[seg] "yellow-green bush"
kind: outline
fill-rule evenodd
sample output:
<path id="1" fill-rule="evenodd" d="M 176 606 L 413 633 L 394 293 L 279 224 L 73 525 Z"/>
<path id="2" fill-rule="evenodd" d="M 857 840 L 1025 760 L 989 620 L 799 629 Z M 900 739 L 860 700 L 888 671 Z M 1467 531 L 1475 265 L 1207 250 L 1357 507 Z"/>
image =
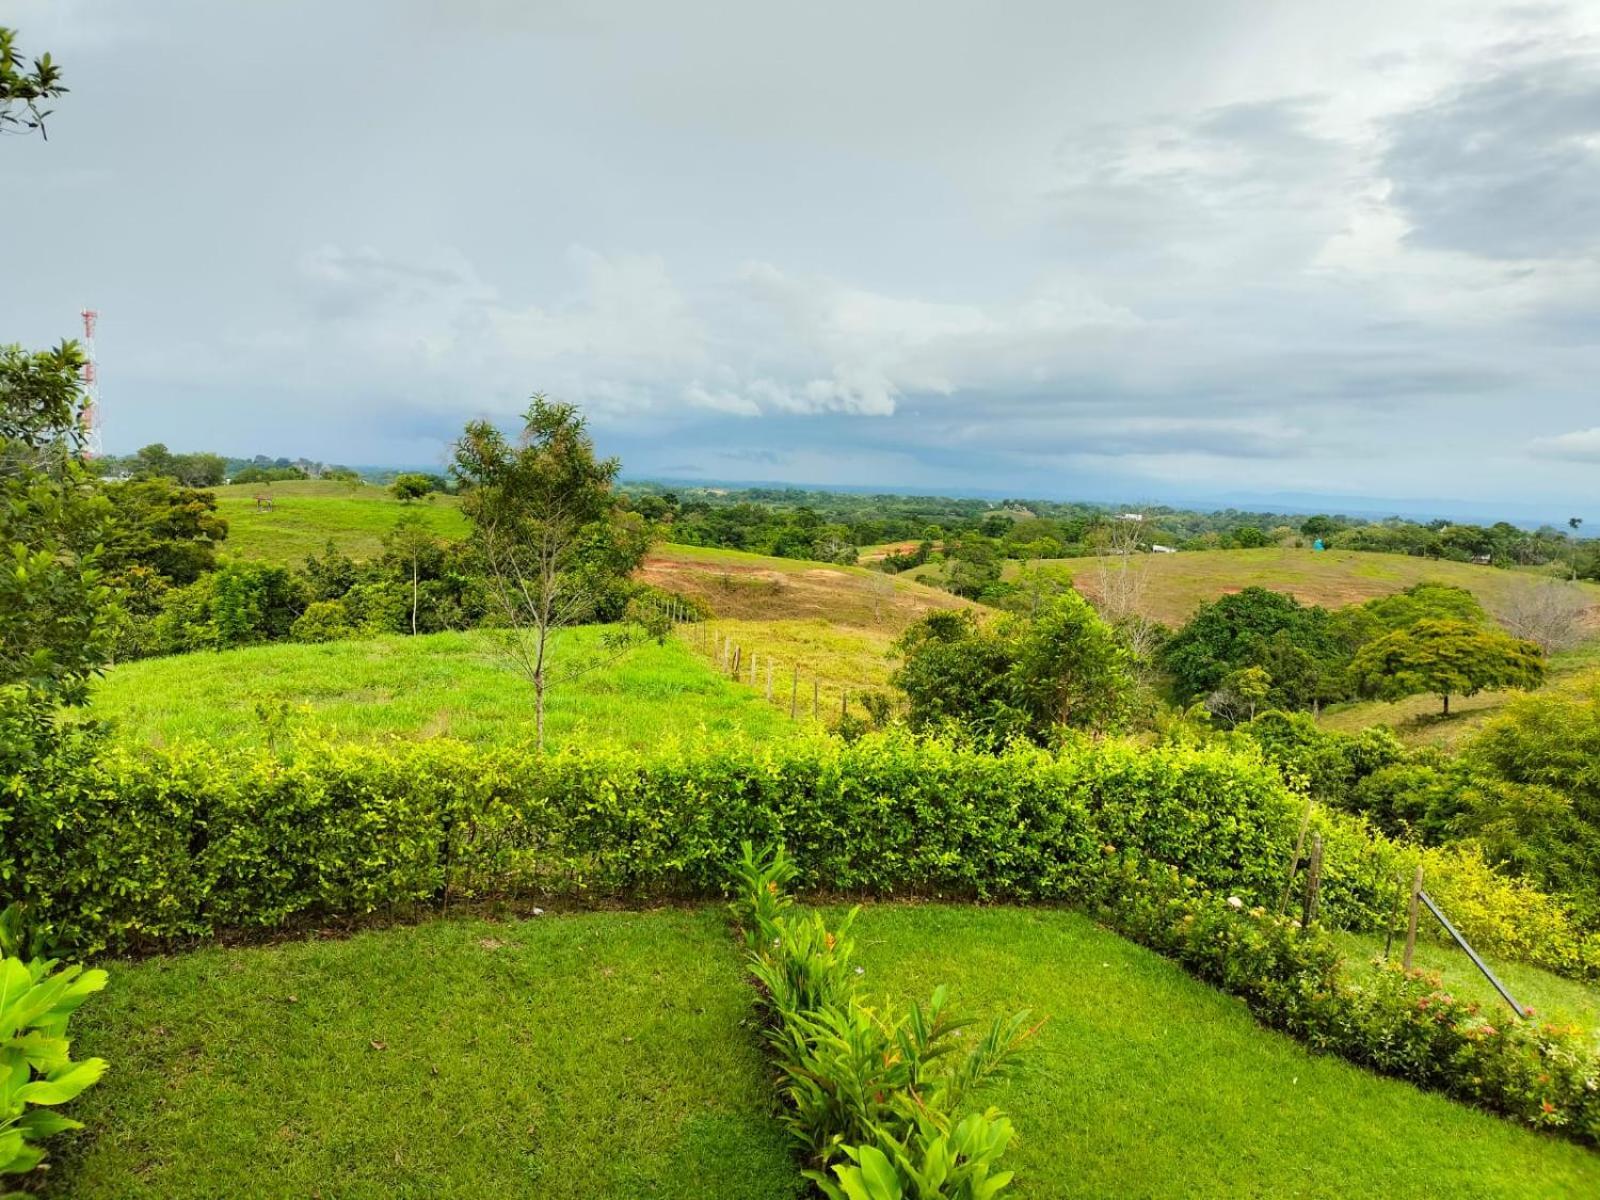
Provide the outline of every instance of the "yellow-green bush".
<path id="1" fill-rule="evenodd" d="M 848 893 L 1071 902 L 1105 857 L 1132 854 L 1170 864 L 1201 884 L 1265 903 L 1277 899 L 1302 808 L 1271 767 L 1252 755 L 1216 746 L 1150 748 L 1112 740 L 990 755 L 898 736 L 799 739 L 766 746 L 671 745 L 647 756 L 609 746 L 540 756 L 515 750 L 484 750 L 446 740 L 359 744 L 302 739 L 275 753 L 196 745 L 151 751 L 75 735 L 57 739 L 51 754 L 0 770 L 0 887 L 10 899 L 23 899 L 64 947 L 92 950 L 202 937 L 228 927 L 274 927 L 301 916 L 360 913 L 456 898 L 560 894 L 580 898 L 714 895 L 741 840 L 786 843 L 800 868 L 802 887 Z M 1430 851 L 1429 888 L 1484 946 L 1572 972 L 1598 963 L 1560 907 L 1468 858 Z M 1374 836 L 1351 817 L 1318 816 L 1325 843 L 1324 913 L 1333 924 L 1370 929 L 1391 917 L 1397 878 L 1408 877 L 1418 852 Z"/>

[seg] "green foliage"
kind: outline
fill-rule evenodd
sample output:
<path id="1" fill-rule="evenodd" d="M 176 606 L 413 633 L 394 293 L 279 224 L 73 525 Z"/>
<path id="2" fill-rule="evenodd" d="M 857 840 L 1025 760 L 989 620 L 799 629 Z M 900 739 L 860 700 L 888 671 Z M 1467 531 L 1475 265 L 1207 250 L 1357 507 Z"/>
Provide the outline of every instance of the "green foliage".
<path id="1" fill-rule="evenodd" d="M 1254 667 L 1266 672 L 1270 686 L 1257 703 L 1285 709 L 1302 709 L 1343 696 L 1347 690 L 1343 674 L 1349 651 L 1324 608 L 1303 605 L 1292 596 L 1258 587 L 1250 587 L 1201 606 L 1193 618 L 1163 645 L 1159 661 L 1173 677 L 1175 692 L 1186 701 L 1219 693 L 1242 671 Z M 1229 704 L 1217 708 L 1232 712 Z"/>
<path id="2" fill-rule="evenodd" d="M 277 482 L 291 480 L 302 480 L 308 478 L 307 472 L 301 468 L 290 466 L 280 467 L 251 465 L 232 473 L 227 482 L 234 484 L 256 484 Z"/>
<path id="3" fill-rule="evenodd" d="M 1450 695 L 1471 696 L 1485 689 L 1532 688 L 1542 681 L 1545 670 L 1544 655 L 1536 644 L 1461 620 L 1426 619 L 1365 644 L 1356 654 L 1350 671 L 1362 692 L 1388 701 L 1422 693 L 1441 696 L 1444 714 L 1448 714 Z"/>
<path id="4" fill-rule="evenodd" d="M 416 473 L 402 473 L 393 480 L 390 486 L 390 490 L 397 500 L 405 502 L 423 498 L 440 489 L 436 487 L 435 481 L 427 475 Z"/>
<path id="5" fill-rule="evenodd" d="M 43 136 L 49 111 L 40 105 L 67 93 L 67 88 L 62 84 L 60 71 L 47 52 L 32 60 L 31 69 L 16 45 L 15 30 L 0 26 L 0 133 L 39 131 Z"/>
<path id="6" fill-rule="evenodd" d="M 358 631 L 355 624 L 351 621 L 348 609 L 341 600 L 318 600 L 310 603 L 302 614 L 295 620 L 290 630 L 290 637 L 296 642 L 319 643 L 342 640 L 356 636 Z"/>
<path id="7" fill-rule="evenodd" d="M 1463 759 L 1473 778 L 1455 827 L 1462 833 L 1474 837 L 1495 861 L 1505 862 L 1543 889 L 1568 897 L 1588 922 L 1600 922 L 1600 691 L 1599 687 L 1578 700 L 1556 695 L 1534 695 L 1515 701 L 1470 744 Z"/>
<path id="8" fill-rule="evenodd" d="M 122 468 L 137 479 L 168 479 L 188 488 L 209 488 L 223 484 L 226 472 L 226 460 L 220 455 L 208 452 L 174 454 L 163 443 L 153 443 L 120 461 Z"/>
<path id="9" fill-rule="evenodd" d="M 784 888 L 799 874 L 780 847 L 758 857 L 746 841 L 735 871 L 737 897 L 731 909 L 744 928 L 749 961 L 765 1019 L 764 1039 L 780 1073 L 780 1091 L 786 1103 L 785 1125 L 806 1150 L 812 1167 L 804 1173 L 832 1200 L 886 1200 L 906 1196 L 937 1200 L 977 1200 L 999 1194 L 1012 1176 L 993 1169 L 1013 1137 L 1010 1123 L 995 1109 L 963 1113 L 973 1096 L 1011 1072 L 1015 1057 L 1030 1035 L 1025 1012 L 995 1022 L 961 1055 L 955 1043 L 974 1022 L 949 1014 L 947 989 L 937 987 L 928 1003 L 897 1015 L 865 1005 L 857 995 L 850 931 L 854 910 L 832 931 L 819 913 L 798 911 Z"/>
<path id="10" fill-rule="evenodd" d="M 1352 735 L 1321 729 L 1310 715 L 1276 711 L 1263 714 L 1238 728 L 1238 735 L 1259 746 L 1268 759 L 1279 767 L 1289 784 L 1339 808 L 1356 808 L 1355 793 L 1359 785 L 1376 772 L 1399 762 L 1404 756 L 1404 747 L 1389 730 L 1377 726 Z"/>
<path id="11" fill-rule="evenodd" d="M 60 1115 L 55 1108 L 74 1099 L 102 1076 L 108 1064 L 99 1057 L 73 1062 L 66 1031 L 71 1015 L 108 981 L 105 971 L 66 965 L 24 949 L 22 908 L 14 903 L 0 913 L 0 1175 L 22 1175 L 36 1168 L 46 1156 L 38 1142 L 54 1134 L 82 1127 L 80 1123 Z"/>
<path id="12" fill-rule="evenodd" d="M 991 626 L 967 611 L 933 613 L 910 627 L 896 645 L 904 660 L 892 679 L 909 701 L 909 722 L 914 729 L 957 728 L 983 745 L 998 746 L 1017 736 L 1048 745 L 1065 729 L 1104 731 L 1116 728 L 1128 719 L 1134 688 L 1129 654 L 1116 634 L 1078 593 L 1069 591 L 1042 601 L 1031 618 L 1011 614 Z"/>
<path id="13" fill-rule="evenodd" d="M 54 350 L 28 353 L 15 346 L 0 347 L 0 556 L 0 688 L 15 685 L 41 705 L 82 703 L 89 680 L 107 660 L 121 617 L 98 563 L 98 548 L 109 518 L 109 508 L 80 461 L 81 438 L 79 373 L 84 361 L 76 345 L 67 343 Z"/>
<path id="14" fill-rule="evenodd" d="M 147 653 L 175 653 L 205 649 L 220 649 L 287 638 L 305 603 L 298 581 L 284 568 L 248 563 L 230 563 L 184 588 L 174 590 L 165 597 L 160 613 L 151 621 L 144 646 Z"/>
<path id="15" fill-rule="evenodd" d="M 1197 975 L 1242 997 L 1259 1020 L 1296 1035 L 1315 1049 L 1337 1053 L 1359 1064 L 1442 1091 L 1539 1128 L 1558 1131 L 1591 1144 L 1600 1143 L 1600 1093 L 1593 1087 L 1600 1065 L 1590 1041 L 1576 1028 L 1494 1016 L 1443 991 L 1437 977 L 1388 965 L 1347 973 L 1341 970 L 1338 948 L 1318 929 L 1301 930 L 1300 922 L 1210 894 L 1168 867 L 1123 863 L 1100 880 L 1099 915 L 1114 929 L 1178 960 Z"/>
<path id="16" fill-rule="evenodd" d="M 166 478 L 155 477 L 107 486 L 106 491 L 114 517 L 106 533 L 100 566 L 118 579 L 132 567 L 148 567 L 169 585 L 186 586 L 216 567 L 216 549 L 227 537 L 228 523 L 217 515 L 215 494 L 176 485 Z"/>

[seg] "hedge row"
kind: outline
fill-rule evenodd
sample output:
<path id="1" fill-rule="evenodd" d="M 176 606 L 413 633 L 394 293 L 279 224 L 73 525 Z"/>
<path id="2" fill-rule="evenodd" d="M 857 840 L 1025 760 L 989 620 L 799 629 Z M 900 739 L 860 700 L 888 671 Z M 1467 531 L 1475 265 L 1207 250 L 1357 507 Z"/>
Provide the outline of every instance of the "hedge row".
<path id="1" fill-rule="evenodd" d="M 787 741 L 769 746 L 669 746 L 647 756 L 616 749 L 536 755 L 447 742 L 362 744 L 301 740 L 275 753 L 194 746 L 155 751 L 115 746 L 86 735 L 65 738 L 44 762 L 0 776 L 0 891 L 25 901 L 63 947 L 88 952 L 210 936 L 225 928 L 275 927 L 297 917 L 368 913 L 398 905 L 516 895 L 653 898 L 720 894 L 741 840 L 786 844 L 801 868 L 800 887 L 869 895 L 916 894 L 1010 900 L 1071 900 L 1108 855 L 1133 854 L 1171 864 L 1202 885 L 1263 902 L 1277 897 L 1302 809 L 1272 768 L 1251 756 L 1217 747 L 1148 748 L 1117 742 L 1082 743 L 1055 754 L 1021 749 L 998 757 L 895 736 Z M 1325 916 L 1336 924 L 1370 928 L 1388 918 L 1416 853 L 1375 838 L 1347 817 L 1318 817 L 1326 841 Z M 1469 935 L 1485 929 L 1497 949 L 1530 920 L 1524 895 L 1481 866 L 1468 880 L 1476 909 L 1461 922 Z M 1517 949 L 1532 961 L 1586 961 L 1561 910 L 1543 897 L 1542 945 Z"/>
<path id="2" fill-rule="evenodd" d="M 1291 1033 L 1317 1049 L 1481 1106 L 1535 1127 L 1557 1131 L 1593 1145 L 1600 1142 L 1600 1065 L 1590 1038 L 1578 1027 L 1519 1019 L 1500 1007 L 1486 1011 L 1445 991 L 1436 973 L 1403 969 L 1397 964 L 1351 965 L 1321 928 L 1300 929 L 1299 922 L 1204 891 L 1160 864 L 1120 863 L 1107 869 L 1091 899 L 1093 910 L 1112 928 L 1177 960 L 1194 974 L 1244 999 L 1258 1020 Z"/>

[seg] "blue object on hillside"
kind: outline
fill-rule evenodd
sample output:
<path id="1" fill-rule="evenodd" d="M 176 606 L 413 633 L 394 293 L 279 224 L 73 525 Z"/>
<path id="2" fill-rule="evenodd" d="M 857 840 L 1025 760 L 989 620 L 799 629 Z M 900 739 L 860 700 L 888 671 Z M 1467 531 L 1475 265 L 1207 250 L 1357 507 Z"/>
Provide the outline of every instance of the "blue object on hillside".
<path id="1" fill-rule="evenodd" d="M 1314 551 L 1323 551 L 1325 548 L 1323 540 L 1319 538 L 1314 541 L 1313 548 Z"/>

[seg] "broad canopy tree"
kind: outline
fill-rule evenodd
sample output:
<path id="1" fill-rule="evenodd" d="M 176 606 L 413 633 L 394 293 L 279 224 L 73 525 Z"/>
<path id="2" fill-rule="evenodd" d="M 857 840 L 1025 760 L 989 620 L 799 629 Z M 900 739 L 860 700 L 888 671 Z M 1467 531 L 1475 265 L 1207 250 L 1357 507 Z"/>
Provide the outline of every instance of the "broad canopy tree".
<path id="1" fill-rule="evenodd" d="M 1451 695 L 1472 696 L 1483 690 L 1536 687 L 1544 677 L 1546 662 L 1538 645 L 1471 622 L 1447 619 L 1426 619 L 1365 644 L 1356 654 L 1350 672 L 1364 694 L 1388 701 L 1413 695 L 1432 694 L 1441 697 L 1443 715 L 1448 715 Z"/>
<path id="2" fill-rule="evenodd" d="M 536 394 L 525 414 L 523 434 L 513 443 L 488 421 L 470 422 L 455 449 L 452 470 L 461 487 L 463 510 L 471 522 L 473 543 L 480 556 L 509 656 L 534 686 L 537 744 L 543 747 L 546 695 L 553 680 L 552 650 L 559 630 L 592 619 L 610 595 L 641 563 L 650 541 L 644 520 L 620 508 L 614 487 L 621 464 L 614 458 L 599 460 L 577 408 Z M 567 677 L 595 664 L 567 663 L 561 669 Z"/>

